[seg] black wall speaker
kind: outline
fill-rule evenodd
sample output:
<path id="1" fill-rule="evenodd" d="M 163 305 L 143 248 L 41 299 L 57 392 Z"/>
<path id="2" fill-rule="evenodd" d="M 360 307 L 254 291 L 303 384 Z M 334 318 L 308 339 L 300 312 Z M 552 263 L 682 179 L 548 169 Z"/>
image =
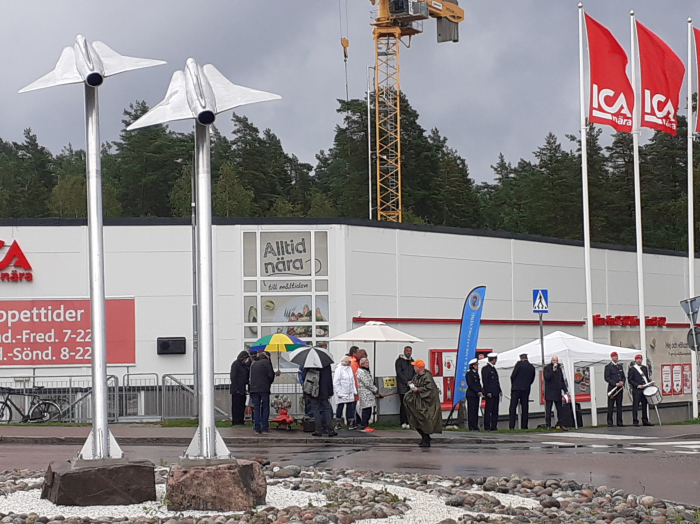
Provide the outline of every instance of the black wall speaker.
<path id="1" fill-rule="evenodd" d="M 169 337 L 167 338 L 157 338 L 157 354 L 160 355 L 186 354 L 186 337 Z"/>

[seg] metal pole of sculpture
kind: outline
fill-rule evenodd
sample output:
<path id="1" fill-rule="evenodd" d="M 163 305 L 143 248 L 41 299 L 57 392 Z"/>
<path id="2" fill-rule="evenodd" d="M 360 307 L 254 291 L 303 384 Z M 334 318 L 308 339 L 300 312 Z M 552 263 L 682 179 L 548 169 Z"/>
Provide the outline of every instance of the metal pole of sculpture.
<path id="1" fill-rule="evenodd" d="M 216 114 L 242 105 L 282 98 L 277 95 L 235 85 L 228 80 L 212 65 L 199 66 L 191 57 L 186 63 L 185 70 L 174 72 L 164 100 L 126 129 L 131 130 L 178 120 L 195 119 L 195 162 L 196 166 L 195 203 L 197 252 L 196 257 L 197 306 L 199 355 L 199 425 L 196 433 L 182 459 L 206 460 L 227 459 L 232 458 L 215 425 L 214 406 L 214 362 L 213 271 L 211 184 L 211 167 L 209 125 L 214 122 Z"/>
<path id="2" fill-rule="evenodd" d="M 101 151 L 99 123 L 98 88 L 105 78 L 123 72 L 163 64 L 163 61 L 122 56 L 101 42 L 89 43 L 82 35 L 78 35 L 74 47 L 65 47 L 54 70 L 21 90 L 20 93 L 59 85 L 85 83 L 86 159 L 89 256 L 89 279 L 91 310 L 92 361 L 92 430 L 79 455 L 78 459 L 89 460 L 122 459 L 124 455 L 108 426 L 107 378 L 106 368 L 107 358 L 105 300 L 102 198 Z"/>

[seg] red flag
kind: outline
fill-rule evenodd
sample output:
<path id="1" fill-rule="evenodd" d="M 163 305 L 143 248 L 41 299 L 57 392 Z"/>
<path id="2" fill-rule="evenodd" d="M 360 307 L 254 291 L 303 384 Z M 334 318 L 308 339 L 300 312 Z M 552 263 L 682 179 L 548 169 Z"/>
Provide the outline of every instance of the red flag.
<path id="1" fill-rule="evenodd" d="M 695 40 L 696 56 L 696 63 L 700 65 L 700 30 L 696 28 L 693 28 L 694 36 Z M 696 132 L 700 133 L 700 118 L 697 118 L 696 128 Z M 698 75 L 698 84 L 700 87 L 700 68 L 699 66 Z"/>
<path id="2" fill-rule="evenodd" d="M 685 66 L 681 60 L 666 43 L 637 20 L 637 32 L 641 67 L 642 105 L 641 126 L 659 130 L 675 136 L 677 128 L 677 114 L 679 103 L 679 95 L 685 72 Z"/>
<path id="3" fill-rule="evenodd" d="M 632 128 L 632 111 L 634 107 L 634 97 L 632 87 L 626 73 L 628 58 L 624 50 L 609 30 L 586 13 L 586 25 L 589 49 L 590 77 L 591 86 L 590 93 L 589 118 L 590 122 L 609 125 L 618 131 L 631 132 Z"/>

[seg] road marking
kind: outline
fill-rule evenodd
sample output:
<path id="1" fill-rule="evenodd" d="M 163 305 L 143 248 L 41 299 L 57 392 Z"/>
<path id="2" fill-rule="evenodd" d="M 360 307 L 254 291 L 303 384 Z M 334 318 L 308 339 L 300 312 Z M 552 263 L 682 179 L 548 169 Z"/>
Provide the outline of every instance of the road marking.
<path id="1" fill-rule="evenodd" d="M 569 433 L 565 434 L 556 435 L 562 438 L 588 438 L 592 439 L 613 440 L 636 440 L 657 439 L 658 437 L 631 436 L 621 435 L 601 434 L 591 433 Z M 541 435 L 547 435 L 547 433 L 541 433 Z"/>
<path id="2" fill-rule="evenodd" d="M 549 445 L 563 447 L 575 447 L 575 444 L 574 444 L 570 442 L 542 442 L 543 445 Z"/>
<path id="3" fill-rule="evenodd" d="M 700 447 L 700 441 L 669 441 L 667 442 L 654 442 L 654 445 L 669 446 L 685 446 Z"/>
<path id="4" fill-rule="evenodd" d="M 656 451 L 656 449 L 655 448 L 641 447 L 637 447 L 632 446 L 628 447 L 623 448 L 627 450 L 638 451 Z"/>

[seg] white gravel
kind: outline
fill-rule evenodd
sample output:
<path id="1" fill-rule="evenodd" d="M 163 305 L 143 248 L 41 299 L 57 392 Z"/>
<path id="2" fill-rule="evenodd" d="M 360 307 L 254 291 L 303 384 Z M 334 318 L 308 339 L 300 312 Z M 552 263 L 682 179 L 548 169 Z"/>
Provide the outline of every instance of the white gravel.
<path id="1" fill-rule="evenodd" d="M 0 497 L 0 512 L 5 513 L 13 512 L 18 514 L 34 512 L 42 516 L 52 517 L 57 515 L 94 518 L 102 516 L 119 517 L 176 517 L 184 513 L 187 516 L 198 516 L 227 513 L 208 511 L 171 512 L 160 506 L 165 496 L 165 484 L 158 484 L 156 488 L 157 501 L 151 501 L 140 504 L 116 506 L 64 506 L 56 505 L 45 499 L 40 499 L 41 490 L 18 491 L 10 494 L 6 497 Z M 268 485 L 266 503 L 258 509 L 270 506 L 281 508 L 293 505 L 306 506 L 309 502 L 317 506 L 324 505 L 328 500 L 320 494 L 288 490 L 275 485 Z"/>

